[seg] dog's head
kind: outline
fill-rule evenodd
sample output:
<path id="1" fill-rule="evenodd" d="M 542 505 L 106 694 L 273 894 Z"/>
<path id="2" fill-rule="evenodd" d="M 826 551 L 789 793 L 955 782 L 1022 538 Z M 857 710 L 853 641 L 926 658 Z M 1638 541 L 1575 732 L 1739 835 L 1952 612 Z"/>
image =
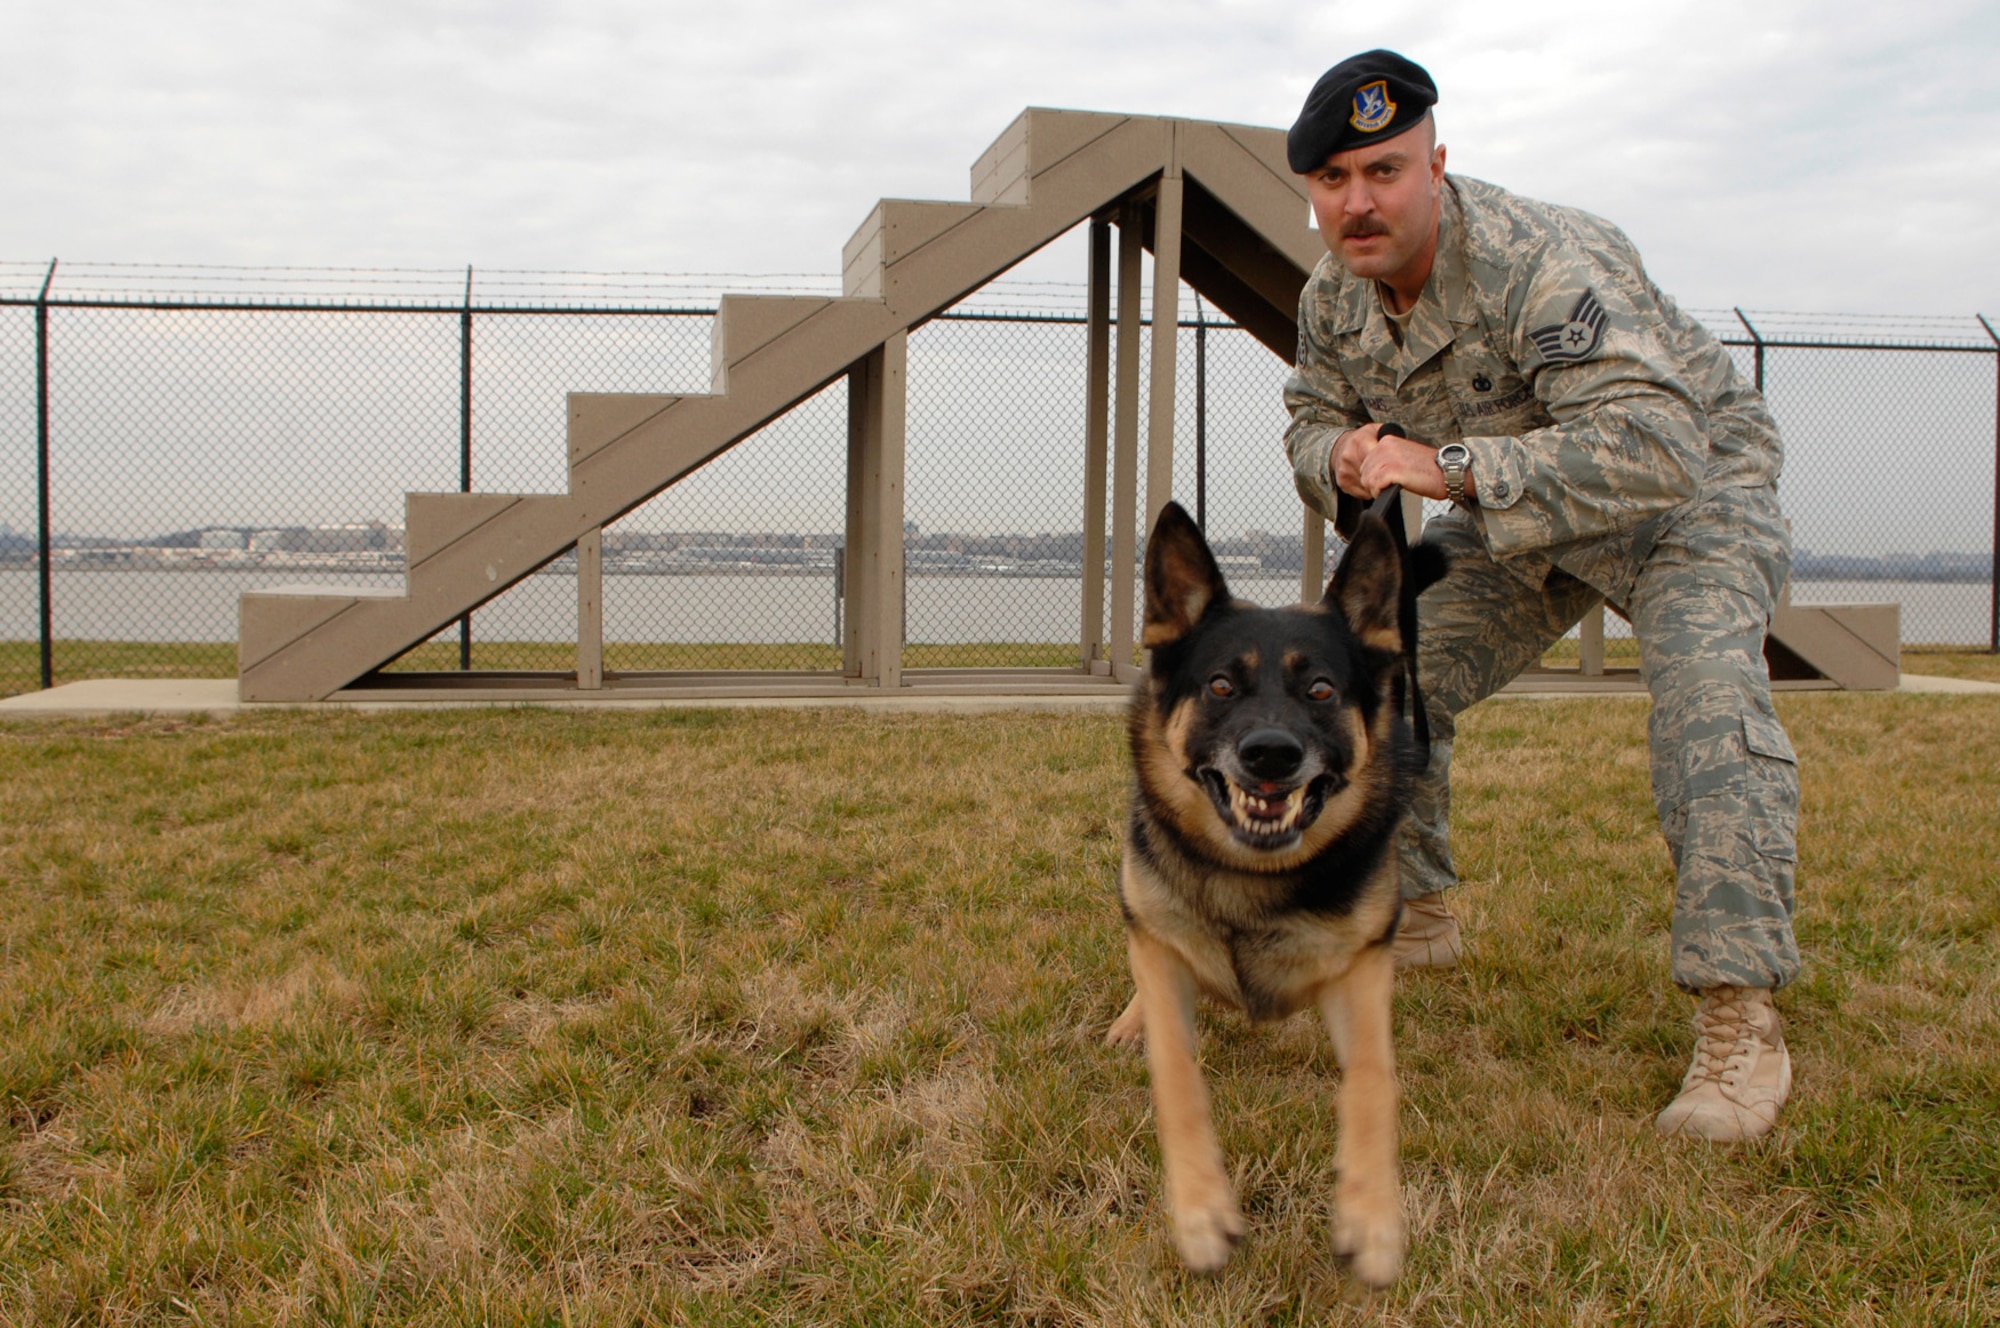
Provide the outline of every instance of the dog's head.
<path id="1" fill-rule="evenodd" d="M 1365 517 L 1319 603 L 1271 610 L 1231 598 L 1210 548 L 1183 508 L 1169 503 L 1156 525 L 1146 551 L 1144 636 L 1149 669 L 1134 702 L 1131 726 L 1136 774 L 1147 801 L 1175 832 L 1200 843 L 1211 857 L 1243 870 L 1287 871 L 1309 860 L 1380 804 L 1383 788 L 1396 778 L 1408 739 L 1389 699 L 1403 644 L 1397 614 L 1403 568 L 1393 538 L 1380 519 Z"/>

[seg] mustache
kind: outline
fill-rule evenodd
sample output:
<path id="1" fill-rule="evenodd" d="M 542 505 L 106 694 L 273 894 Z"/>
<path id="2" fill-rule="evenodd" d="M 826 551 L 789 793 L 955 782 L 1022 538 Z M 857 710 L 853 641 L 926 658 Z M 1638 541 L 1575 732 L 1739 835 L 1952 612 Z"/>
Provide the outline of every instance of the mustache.
<path id="1" fill-rule="evenodd" d="M 1339 234 L 1341 238 L 1354 238 L 1375 235 L 1385 235 L 1390 233 L 1390 229 L 1386 223 L 1376 217 L 1369 216 L 1351 219 L 1342 223 Z"/>

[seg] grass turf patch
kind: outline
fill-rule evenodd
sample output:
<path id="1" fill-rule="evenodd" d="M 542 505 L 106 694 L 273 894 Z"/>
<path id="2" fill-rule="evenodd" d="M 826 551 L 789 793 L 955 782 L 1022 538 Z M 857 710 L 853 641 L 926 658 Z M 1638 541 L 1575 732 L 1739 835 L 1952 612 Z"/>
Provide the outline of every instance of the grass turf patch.
<path id="1" fill-rule="evenodd" d="M 1143 1062 L 1099 1042 L 1129 991 L 1113 892 L 1125 764 L 1117 719 L 1036 714 L 877 718 L 838 712 L 259 714 L 227 722 L 127 721 L 0 724 L 0 1205 L 0 1322 L 976 1323 L 1981 1322 L 2000 1312 L 1990 1238 L 2000 1219 L 2000 880 L 1996 880 L 2000 708 L 1981 698 L 1810 695 L 1779 699 L 1802 759 L 1801 981 L 1780 997 L 1799 1087 L 1769 1146 L 1724 1151 L 1657 1139 L 1649 1124 L 1686 1065 L 1690 1002 L 1668 985 L 1665 940 L 1672 880 L 1647 799 L 1642 702 L 1492 702 L 1463 719 L 1455 790 L 1468 965 L 1401 982 L 1397 1004 L 1411 1265 L 1390 1293 L 1360 1305 L 1327 1251 L 1334 1058 L 1312 1019 L 1255 1029 L 1222 1012 L 1202 1017 L 1218 1122 L 1251 1225 L 1239 1262 L 1214 1280 L 1185 1276 L 1165 1243 Z"/>
<path id="2" fill-rule="evenodd" d="M 1905 645 L 1901 653 L 1901 667 L 1905 673 L 1950 677 L 2000 683 L 2000 654 L 1982 650 L 1971 650 L 1961 647 L 1930 645 Z"/>
<path id="3" fill-rule="evenodd" d="M 56 684 L 95 678 L 228 678 L 237 674 L 235 643 L 161 643 L 65 639 L 53 643 Z M 727 670 L 840 670 L 841 654 L 829 645 L 814 643 L 727 644 L 607 642 L 604 664 L 611 672 Z M 1067 643 L 959 642 L 906 644 L 903 662 L 906 668 L 1075 667 L 1079 648 Z M 471 659 L 473 669 L 571 672 L 577 664 L 574 643 L 474 640 Z M 1917 645 L 1903 647 L 1904 672 L 2000 682 L 2000 655 L 1957 647 Z M 0 642 L 0 698 L 39 687 L 39 646 L 33 641 Z M 390 671 L 452 671 L 460 667 L 457 641 L 438 638 L 419 645 L 387 666 Z M 1605 663 L 1611 668 L 1638 668 L 1637 641 L 1616 636 L 1605 639 Z M 1576 668 L 1579 643 L 1568 639 L 1555 642 L 1541 662 L 1545 668 Z"/>

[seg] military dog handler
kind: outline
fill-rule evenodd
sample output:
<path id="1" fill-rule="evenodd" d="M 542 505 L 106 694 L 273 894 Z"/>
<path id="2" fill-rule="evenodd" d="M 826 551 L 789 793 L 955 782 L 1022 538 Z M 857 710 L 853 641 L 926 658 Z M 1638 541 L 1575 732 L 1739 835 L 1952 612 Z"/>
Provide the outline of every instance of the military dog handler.
<path id="1" fill-rule="evenodd" d="M 1794 753 L 1772 705 L 1763 648 L 1771 613 L 1789 572 L 1790 550 L 1775 491 L 1783 453 L 1773 417 L 1719 344 L 1651 283 L 1630 240 L 1606 221 L 1446 172 L 1431 112 L 1437 89 L 1422 67 L 1381 49 L 1343 61 L 1318 80 L 1288 136 L 1289 166 L 1304 178 L 1328 250 L 1301 293 L 1298 364 L 1284 394 L 1292 419 L 1285 438 L 1301 498 L 1327 516 L 1390 485 L 1454 505 L 1425 529 L 1451 556 L 1450 573 L 1419 600 L 1419 663 L 1436 741 L 1401 847 L 1404 920 L 1396 941 L 1398 967 L 1449 966 L 1460 958 L 1460 932 L 1442 893 L 1456 882 L 1448 835 L 1448 775 L 1455 715 L 1513 679 L 1601 601 L 1631 620 L 1651 701 L 1651 781 L 1661 827 L 1678 873 L 1671 938 L 1673 980 L 1699 997 L 1693 1065 L 1657 1124 L 1664 1132 L 1733 1141 L 1767 1134 L 1790 1090 L 1791 1068 L 1771 994 L 1799 972 L 1792 924 L 1798 787 Z M 1392 420 L 1410 436 L 1379 433 Z"/>

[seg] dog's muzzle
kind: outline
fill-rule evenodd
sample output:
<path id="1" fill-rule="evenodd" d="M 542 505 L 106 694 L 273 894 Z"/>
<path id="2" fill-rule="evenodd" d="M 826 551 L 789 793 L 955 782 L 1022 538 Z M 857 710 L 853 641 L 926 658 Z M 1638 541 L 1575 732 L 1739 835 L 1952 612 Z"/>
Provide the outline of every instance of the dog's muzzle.
<path id="1" fill-rule="evenodd" d="M 1196 772 L 1218 813 L 1238 842 L 1263 851 L 1280 851 L 1291 848 L 1324 810 L 1327 800 L 1347 782 L 1339 775 L 1323 773 L 1308 779 L 1284 782 L 1250 779 L 1249 787 L 1213 765 Z"/>

